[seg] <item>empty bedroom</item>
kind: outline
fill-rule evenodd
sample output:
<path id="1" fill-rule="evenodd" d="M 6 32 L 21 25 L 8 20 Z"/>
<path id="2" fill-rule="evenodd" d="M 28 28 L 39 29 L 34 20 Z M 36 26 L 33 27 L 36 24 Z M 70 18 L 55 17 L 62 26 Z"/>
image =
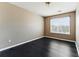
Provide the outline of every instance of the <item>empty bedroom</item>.
<path id="1" fill-rule="evenodd" d="M 0 57 L 78 57 L 79 55 L 79 2 L 0 2 Z"/>

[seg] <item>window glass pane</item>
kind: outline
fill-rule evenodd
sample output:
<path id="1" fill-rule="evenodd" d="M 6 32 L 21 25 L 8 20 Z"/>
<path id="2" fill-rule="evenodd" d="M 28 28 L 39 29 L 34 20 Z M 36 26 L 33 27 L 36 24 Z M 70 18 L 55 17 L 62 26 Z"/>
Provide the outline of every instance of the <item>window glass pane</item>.
<path id="1" fill-rule="evenodd" d="M 57 33 L 66 34 L 70 34 L 70 17 L 63 17 L 61 18 L 55 18 L 50 20 L 50 32 L 53 33 Z"/>

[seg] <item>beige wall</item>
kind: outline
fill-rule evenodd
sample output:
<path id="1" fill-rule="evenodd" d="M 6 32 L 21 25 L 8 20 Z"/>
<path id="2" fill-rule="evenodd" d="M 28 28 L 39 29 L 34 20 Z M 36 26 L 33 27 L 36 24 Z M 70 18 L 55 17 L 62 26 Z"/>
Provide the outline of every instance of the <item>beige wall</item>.
<path id="1" fill-rule="evenodd" d="M 79 3 L 76 10 L 76 42 L 78 53 L 79 55 Z"/>
<path id="2" fill-rule="evenodd" d="M 11 46 L 16 44 L 30 40 L 43 36 L 43 18 L 35 14 L 33 14 L 33 13 L 21 8 L 11 4 L 7 3 L 0 3 L 0 49 L 3 48 Z M 12 40 L 11 41 L 11 42 L 8 41 Z"/>
<path id="3" fill-rule="evenodd" d="M 45 27 L 44 31 L 44 35 L 47 36 L 53 37 L 57 38 L 70 40 L 75 41 L 75 12 L 72 12 L 68 13 L 57 15 L 46 17 L 45 16 L 44 25 L 44 29 Z M 51 18 L 56 18 L 63 17 L 64 16 L 70 16 L 71 20 L 70 21 L 70 34 L 69 35 L 65 34 L 52 33 L 50 33 L 50 22 Z"/>

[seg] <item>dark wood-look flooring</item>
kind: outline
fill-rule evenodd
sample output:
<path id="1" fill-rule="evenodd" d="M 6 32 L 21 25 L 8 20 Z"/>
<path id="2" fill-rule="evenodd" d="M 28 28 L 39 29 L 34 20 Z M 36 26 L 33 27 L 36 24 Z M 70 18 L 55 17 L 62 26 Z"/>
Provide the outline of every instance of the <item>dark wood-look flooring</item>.
<path id="1" fill-rule="evenodd" d="M 0 56 L 3 57 L 77 57 L 78 56 L 75 44 L 76 43 L 64 41 L 48 38 L 44 38 L 46 37 L 39 39 L 25 44 L 9 49 L 8 49 L 4 51 L 0 52 Z"/>

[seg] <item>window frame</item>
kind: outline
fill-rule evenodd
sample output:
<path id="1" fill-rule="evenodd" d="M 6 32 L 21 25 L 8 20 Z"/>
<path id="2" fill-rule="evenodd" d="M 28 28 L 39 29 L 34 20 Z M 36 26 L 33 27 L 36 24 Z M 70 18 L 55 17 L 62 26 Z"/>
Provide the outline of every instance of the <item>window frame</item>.
<path id="1" fill-rule="evenodd" d="M 70 35 L 70 32 L 71 28 L 69 28 L 69 33 L 57 32 L 51 31 L 51 20 L 58 18 L 56 19 L 60 18 L 67 17 L 69 17 L 69 23 L 71 23 L 71 21 L 71 16 L 69 15 L 66 16 L 56 17 L 55 18 L 51 17 L 49 23 L 50 21 L 50 26 L 49 24 L 50 29 L 50 33 L 62 34 L 65 34 Z M 71 27 L 71 24 L 70 25 L 69 27 Z"/>

